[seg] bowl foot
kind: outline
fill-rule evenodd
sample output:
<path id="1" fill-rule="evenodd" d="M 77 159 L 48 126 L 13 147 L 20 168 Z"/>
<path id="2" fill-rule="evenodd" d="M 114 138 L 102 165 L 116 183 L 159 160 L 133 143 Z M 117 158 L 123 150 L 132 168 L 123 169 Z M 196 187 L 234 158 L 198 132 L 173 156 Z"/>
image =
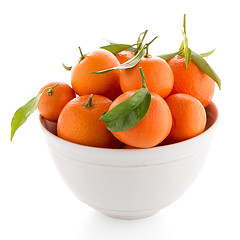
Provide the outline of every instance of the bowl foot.
<path id="1" fill-rule="evenodd" d="M 146 218 L 151 216 L 157 213 L 162 209 L 166 207 L 167 205 L 164 206 L 152 209 L 143 210 L 125 211 L 114 210 L 104 209 L 95 207 L 93 208 L 107 216 L 114 218 L 126 220 L 130 220 Z"/>

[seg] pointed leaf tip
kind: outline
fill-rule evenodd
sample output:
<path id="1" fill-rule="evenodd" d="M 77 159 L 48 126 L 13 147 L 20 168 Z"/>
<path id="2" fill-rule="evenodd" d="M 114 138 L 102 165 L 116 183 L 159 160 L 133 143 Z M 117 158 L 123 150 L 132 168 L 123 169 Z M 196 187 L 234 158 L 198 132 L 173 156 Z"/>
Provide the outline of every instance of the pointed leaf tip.
<path id="1" fill-rule="evenodd" d="M 40 94 L 33 98 L 24 105 L 17 110 L 14 114 L 11 123 L 11 134 L 10 141 L 12 141 L 14 135 L 18 128 L 25 123 L 27 119 L 37 108 L 38 103 L 41 96 L 41 94 Z"/>
<path id="2" fill-rule="evenodd" d="M 210 51 L 205 53 L 200 54 L 200 56 L 205 57 L 207 57 L 211 55 L 216 49 L 214 49 Z"/>
<path id="3" fill-rule="evenodd" d="M 197 66 L 199 67 L 199 69 L 213 79 L 217 84 L 219 88 L 220 91 L 221 89 L 221 81 L 217 74 L 216 73 L 210 66 L 202 56 L 192 51 L 191 55 L 192 59 Z"/>
<path id="4" fill-rule="evenodd" d="M 69 66 L 69 67 L 65 65 L 62 63 L 63 66 L 65 70 L 70 71 L 72 68 L 72 66 Z"/>

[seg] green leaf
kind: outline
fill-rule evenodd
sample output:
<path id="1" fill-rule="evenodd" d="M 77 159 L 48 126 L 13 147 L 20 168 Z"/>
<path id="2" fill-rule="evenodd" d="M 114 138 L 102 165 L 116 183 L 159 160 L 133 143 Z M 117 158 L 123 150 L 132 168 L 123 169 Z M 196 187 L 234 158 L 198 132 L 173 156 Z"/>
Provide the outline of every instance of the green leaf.
<path id="1" fill-rule="evenodd" d="M 72 68 L 72 66 L 69 67 L 65 65 L 62 63 L 63 66 L 65 70 L 66 70 L 70 71 Z"/>
<path id="2" fill-rule="evenodd" d="M 126 44 L 122 44 L 113 43 L 109 44 L 110 45 L 99 47 L 102 49 L 108 50 L 109 51 L 114 54 L 116 54 L 124 50 L 126 50 L 132 47 L 132 45 Z"/>
<path id="3" fill-rule="evenodd" d="M 128 69 L 133 67 L 137 65 L 141 59 L 143 57 L 145 48 L 143 47 L 138 53 L 138 54 L 133 57 L 133 58 L 126 62 L 115 67 L 108 69 L 96 72 L 89 72 L 92 73 L 99 74 L 103 74 L 113 70 L 116 69 Z"/>
<path id="4" fill-rule="evenodd" d="M 178 54 L 183 57 L 184 57 L 184 42 L 183 40 L 179 49 Z"/>
<path id="5" fill-rule="evenodd" d="M 15 112 L 11 122 L 11 136 L 10 141 L 12 141 L 14 135 L 17 129 L 26 122 L 27 119 L 37 108 L 40 98 L 45 91 L 47 95 L 52 95 L 52 90 L 60 84 L 58 83 L 57 83 L 53 86 L 47 87 L 39 94 L 35 97 L 33 98 Z"/>
<path id="6" fill-rule="evenodd" d="M 125 131 L 130 129 L 136 125 L 144 118 L 147 113 L 150 106 L 151 100 L 151 94 L 148 90 L 145 81 L 145 77 L 143 73 L 142 68 L 140 68 L 140 72 L 142 80 L 142 88 L 136 92 L 130 97 L 116 106 L 106 113 L 101 116 L 100 120 L 106 123 L 106 126 L 110 131 L 115 132 Z"/>
<path id="7" fill-rule="evenodd" d="M 135 47 L 131 46 L 130 48 L 126 49 L 126 51 L 135 51 L 137 49 Z"/>
<path id="8" fill-rule="evenodd" d="M 191 51 L 188 47 L 188 41 L 186 37 L 184 37 L 184 54 L 186 65 L 186 67 L 187 69 L 190 62 L 191 56 Z"/>
<path id="9" fill-rule="evenodd" d="M 186 68 L 188 68 L 189 62 L 190 64 L 191 56 L 191 49 L 189 48 L 187 48 L 187 54 L 185 49 L 184 51 L 186 64 Z"/>
<path id="10" fill-rule="evenodd" d="M 141 33 L 138 37 L 136 46 L 137 45 L 138 46 L 142 44 L 142 42 L 141 35 L 144 33 Z"/>
<path id="11" fill-rule="evenodd" d="M 110 131 L 115 132 L 125 131 L 130 129 L 140 122 L 143 119 L 147 112 L 149 108 L 151 100 L 151 95 L 146 88 L 142 88 L 139 90 L 126 100 L 122 102 L 105 114 L 101 116 L 100 120 L 104 122 L 105 122 L 107 127 Z"/>
<path id="12" fill-rule="evenodd" d="M 119 44 L 122 45 L 129 45 L 130 47 L 124 50 L 131 51 L 135 51 L 136 48 L 132 46 L 136 45 L 134 43 L 133 45 L 127 44 L 123 44 L 115 42 L 110 40 L 104 39 L 106 41 L 111 45 Z"/>
<path id="13" fill-rule="evenodd" d="M 213 79 L 217 84 L 220 90 L 221 88 L 221 81 L 217 74 L 215 72 L 205 60 L 202 56 L 192 51 L 191 55 L 192 59 L 197 66 L 199 67 L 199 69 Z"/>
<path id="14" fill-rule="evenodd" d="M 41 96 L 41 94 L 39 94 L 17 110 L 14 115 L 11 122 L 11 136 L 10 140 L 12 141 L 14 135 L 16 131 L 21 125 L 25 123 L 28 117 L 36 110 L 39 100 Z"/>
<path id="15" fill-rule="evenodd" d="M 207 57 L 211 55 L 215 50 L 214 48 L 213 50 L 206 53 L 199 54 L 201 55 L 199 56 L 206 57 Z"/>
<path id="16" fill-rule="evenodd" d="M 174 53 L 165 54 L 157 56 L 158 57 L 159 57 L 165 60 L 168 60 L 176 56 L 177 54 L 178 56 L 178 52 L 174 52 Z"/>

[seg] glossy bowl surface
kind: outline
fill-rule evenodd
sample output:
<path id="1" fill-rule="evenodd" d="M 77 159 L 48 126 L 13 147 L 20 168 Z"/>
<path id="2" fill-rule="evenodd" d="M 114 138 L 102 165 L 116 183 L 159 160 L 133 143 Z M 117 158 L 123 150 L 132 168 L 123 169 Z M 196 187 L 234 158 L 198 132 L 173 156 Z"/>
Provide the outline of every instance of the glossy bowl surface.
<path id="1" fill-rule="evenodd" d="M 148 149 L 108 149 L 85 146 L 69 142 L 56 136 L 56 123 L 50 122 L 40 116 L 41 128 L 53 159 L 63 179 L 78 199 L 101 212 L 112 217 L 127 219 L 136 219 L 150 216 L 156 213 L 179 198 L 191 185 L 199 173 L 206 158 L 208 150 L 213 134 L 218 122 L 218 110 L 212 101 L 206 109 L 208 119 L 206 129 L 203 133 L 191 139 L 170 145 L 160 146 Z"/>

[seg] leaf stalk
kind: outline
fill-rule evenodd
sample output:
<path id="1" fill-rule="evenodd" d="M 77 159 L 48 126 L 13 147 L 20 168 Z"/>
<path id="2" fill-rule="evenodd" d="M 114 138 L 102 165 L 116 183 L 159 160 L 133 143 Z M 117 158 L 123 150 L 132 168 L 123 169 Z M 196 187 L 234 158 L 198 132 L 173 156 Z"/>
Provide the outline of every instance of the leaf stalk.
<path id="1" fill-rule="evenodd" d="M 145 44 L 146 53 L 145 53 L 144 57 L 148 57 L 149 56 L 148 52 L 148 49 L 149 45 L 159 36 L 155 36 L 157 37 L 153 38 L 150 42 Z"/>

